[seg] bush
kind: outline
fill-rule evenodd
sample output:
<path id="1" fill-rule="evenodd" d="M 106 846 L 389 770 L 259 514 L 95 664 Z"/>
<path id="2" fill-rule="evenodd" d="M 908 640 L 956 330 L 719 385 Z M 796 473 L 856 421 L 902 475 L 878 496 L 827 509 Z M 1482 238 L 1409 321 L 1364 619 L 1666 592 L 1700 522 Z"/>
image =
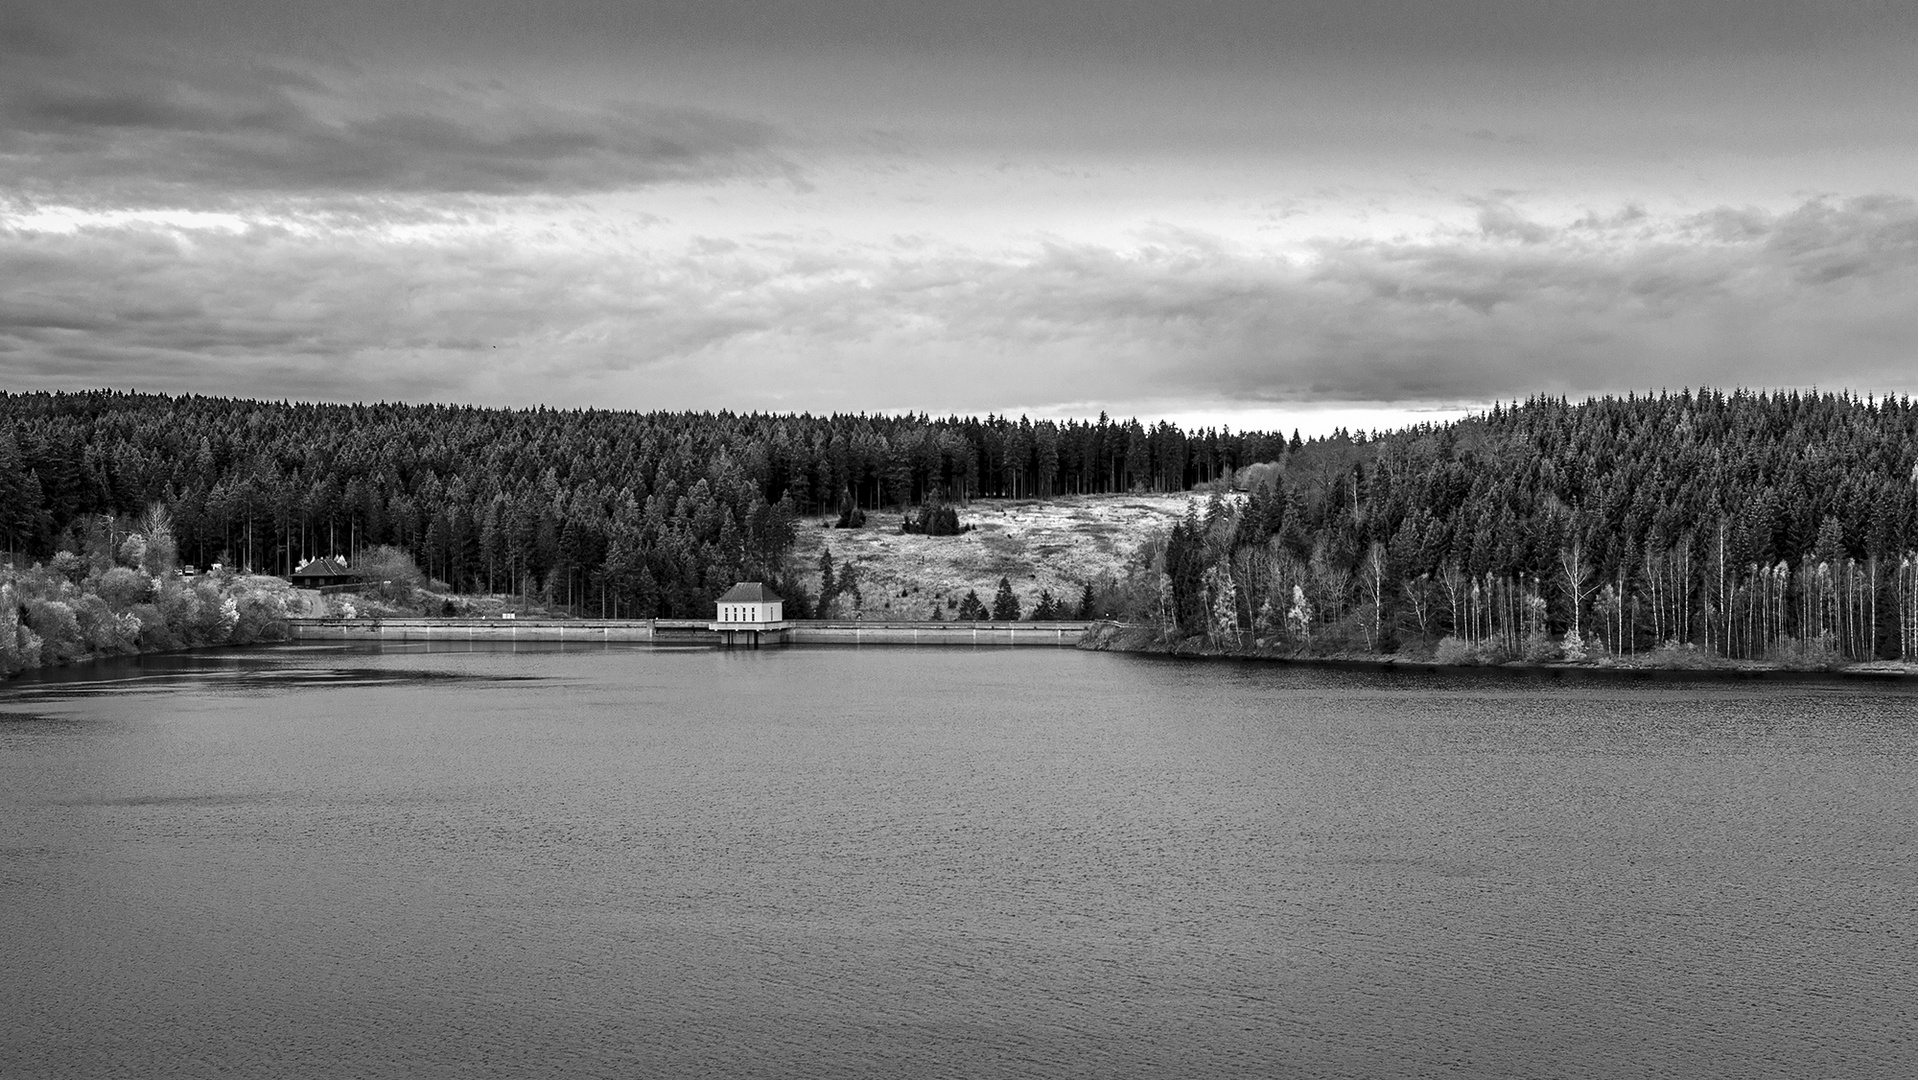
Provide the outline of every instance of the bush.
<path id="1" fill-rule="evenodd" d="M 1447 665 L 1472 665 L 1480 662 L 1477 650 L 1469 643 L 1452 635 L 1448 635 L 1441 639 L 1436 648 L 1433 657 L 1435 663 Z"/>
<path id="2" fill-rule="evenodd" d="M 1393 655 L 1412 661 L 1428 661 L 1433 659 L 1434 644 L 1424 639 L 1415 637 L 1408 637 L 1397 642 Z"/>
<path id="3" fill-rule="evenodd" d="M 36 637 L 28 644 L 26 639 L 33 636 L 31 630 L 19 622 L 19 603 L 13 585 L 0 577 L 0 677 L 10 676 L 24 669 L 38 665 L 40 643 Z"/>
<path id="4" fill-rule="evenodd" d="M 1365 627 L 1356 614 L 1345 616 L 1334 622 L 1316 627 L 1307 646 L 1308 651 L 1315 655 L 1341 655 L 1357 653 L 1367 653 L 1371 651 Z"/>
<path id="5" fill-rule="evenodd" d="M 902 518 L 901 533 L 935 536 L 947 536 L 960 535 L 971 530 L 969 526 L 961 525 L 957 511 L 949 505 L 929 505 L 922 508 L 916 516 L 909 511 Z"/>
<path id="6" fill-rule="evenodd" d="M 286 635 L 286 626 L 283 606 L 277 608 L 270 599 L 257 594 L 248 594 L 235 602 L 236 623 L 232 638 L 234 644 L 250 644 L 263 640 L 282 640 Z"/>
<path id="7" fill-rule="evenodd" d="M 194 595 L 189 607 L 190 622 L 186 624 L 185 635 L 198 645 L 228 642 L 238 618 L 237 609 L 224 589 L 214 581 L 195 582 L 192 590 Z"/>
<path id="8" fill-rule="evenodd" d="M 100 654 L 126 653 L 137 650 L 142 622 L 131 614 L 117 613 L 98 595 L 83 595 L 71 605 L 82 635 L 82 640 L 89 652 Z"/>
<path id="9" fill-rule="evenodd" d="M 1563 640 L 1561 652 L 1563 659 L 1575 662 L 1582 661 L 1588 658 L 1588 652 L 1582 635 L 1575 631 L 1568 631 Z"/>
<path id="10" fill-rule="evenodd" d="M 168 621 L 156 606 L 148 604 L 137 605 L 128 612 L 126 617 L 137 623 L 137 638 L 140 651 L 162 651 L 176 649 L 192 643 L 184 640 L 180 631 Z"/>
<path id="11" fill-rule="evenodd" d="M 1549 636 L 1541 631 L 1535 631 L 1524 639 L 1522 650 L 1523 659 L 1532 663 L 1539 663 L 1557 660 L 1561 654 L 1559 645 L 1551 640 Z"/>
<path id="12" fill-rule="evenodd" d="M 51 666 L 71 663 L 84 658 L 88 655 L 85 638 L 73 609 L 65 602 L 34 597 L 25 602 L 25 623 L 41 640 L 39 666 Z"/>
<path id="13" fill-rule="evenodd" d="M 866 516 L 863 510 L 857 506 L 848 492 L 842 499 L 841 511 L 837 522 L 834 527 L 840 529 L 855 529 L 863 527 L 866 522 Z"/>
<path id="14" fill-rule="evenodd" d="M 415 594 L 425 583 L 425 576 L 411 555 L 402 549 L 388 545 L 378 545 L 362 555 L 355 570 L 363 582 L 361 591 L 393 604 L 403 604 L 411 602 Z"/>
<path id="15" fill-rule="evenodd" d="M 250 644 L 264 640 L 283 640 L 287 635 L 288 602 L 291 588 L 277 577 L 250 577 L 240 582 L 233 595 L 226 598 L 226 603 L 232 605 L 232 629 L 230 640 L 235 644 Z"/>
<path id="16" fill-rule="evenodd" d="M 0 674 L 9 676 L 23 670 L 40 666 L 42 641 L 30 628 L 20 623 L 13 623 L 10 630 L 4 622 L 0 622 Z"/>
<path id="17" fill-rule="evenodd" d="M 135 605 L 148 602 L 154 594 L 154 580 L 141 572 L 127 567 L 115 567 L 100 575 L 93 584 L 93 591 L 107 603 L 116 609 L 125 610 Z"/>
<path id="18" fill-rule="evenodd" d="M 1809 639 L 1801 640 L 1787 636 L 1767 652 L 1766 659 L 1792 670 L 1830 670 L 1843 665 L 1846 661 L 1834 645 L 1830 635 L 1820 635 Z"/>

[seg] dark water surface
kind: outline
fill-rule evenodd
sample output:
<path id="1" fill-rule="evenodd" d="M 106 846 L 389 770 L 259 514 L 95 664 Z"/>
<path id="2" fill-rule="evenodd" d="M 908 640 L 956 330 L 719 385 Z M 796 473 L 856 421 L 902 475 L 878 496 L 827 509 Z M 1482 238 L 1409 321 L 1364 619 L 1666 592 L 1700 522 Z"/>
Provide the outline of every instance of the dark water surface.
<path id="1" fill-rule="evenodd" d="M 775 1076 L 1910 1077 L 1918 1074 L 1918 696 L 1908 687 L 1798 683 L 1565 683 L 1180 662 L 1042 650 L 359 652 L 329 647 L 162 659 L 0 688 L 0 1076 L 604 1077 Z"/>

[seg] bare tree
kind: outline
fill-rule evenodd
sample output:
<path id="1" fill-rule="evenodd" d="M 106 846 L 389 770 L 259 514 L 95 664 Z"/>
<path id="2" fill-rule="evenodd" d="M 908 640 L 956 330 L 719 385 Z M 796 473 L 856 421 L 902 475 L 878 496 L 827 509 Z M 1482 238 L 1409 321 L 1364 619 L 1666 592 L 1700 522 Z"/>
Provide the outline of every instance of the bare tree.
<path id="1" fill-rule="evenodd" d="M 1386 554 L 1384 544 L 1376 540 L 1371 543 L 1361 567 L 1361 591 L 1370 610 L 1363 618 L 1369 649 L 1374 651 L 1378 650 L 1382 628 L 1382 614 L 1386 591 L 1384 587 Z"/>
<path id="2" fill-rule="evenodd" d="M 1570 612 L 1571 634 L 1582 641 L 1581 620 L 1582 611 L 1587 600 L 1595 590 L 1592 580 L 1593 571 L 1584 554 L 1581 539 L 1574 538 L 1570 546 L 1560 550 L 1560 572 Z"/>
<path id="3" fill-rule="evenodd" d="M 1428 625 L 1431 603 L 1431 579 L 1429 574 L 1421 574 L 1416 578 L 1409 578 L 1401 581 L 1401 591 L 1412 610 L 1421 640 L 1429 637 Z"/>
<path id="4" fill-rule="evenodd" d="M 1446 596 L 1451 615 L 1453 633 L 1470 642 L 1474 635 L 1466 612 L 1463 608 L 1469 598 L 1471 583 L 1456 561 L 1449 561 L 1441 566 L 1438 581 Z"/>

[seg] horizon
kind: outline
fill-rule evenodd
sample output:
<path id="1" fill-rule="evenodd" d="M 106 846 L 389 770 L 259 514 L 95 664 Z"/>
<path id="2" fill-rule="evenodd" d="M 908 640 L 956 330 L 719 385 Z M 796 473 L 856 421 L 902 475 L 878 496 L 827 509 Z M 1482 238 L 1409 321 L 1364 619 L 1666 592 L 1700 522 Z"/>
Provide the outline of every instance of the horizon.
<path id="1" fill-rule="evenodd" d="M 1161 417 L 1208 427 L 1388 430 L 1540 394 L 1577 398 L 1663 386 L 1853 387 L 1876 396 L 1918 391 L 1918 8 L 1634 0 L 1596 11 L 1507 0 L 1271 5 L 1215 0 L 1174 10 L 1073 0 L 936 5 L 814 0 L 788 5 L 479 1 L 451 26 L 433 3 L 348 1 L 284 12 L 223 0 L 188 0 L 159 13 L 129 0 L 33 1 L 0 20 L 0 320 L 0 387 L 33 391 L 135 383 L 173 393 L 635 409 Z"/>
<path id="2" fill-rule="evenodd" d="M 1205 431 L 1304 438 L 1307 442 L 1340 436 L 1379 439 L 1428 426 L 1442 428 L 1483 418 L 1496 409 L 1518 409 L 1538 399 L 1561 400 L 1573 409 L 1606 401 L 1651 400 L 1712 394 L 1724 397 L 1829 397 L 1878 408 L 1895 402 L 1909 408 L 1911 394 L 1878 394 L 1849 388 L 1702 386 L 1642 389 L 1587 395 L 1578 400 L 1566 395 L 1536 394 L 1492 401 L 1473 408 L 1397 410 L 1404 422 L 1383 426 L 1371 422 L 1394 411 L 1327 409 L 1271 413 L 1273 424 L 1242 423 L 1250 414 L 1236 413 L 1223 420 L 1201 414 L 1058 413 L 1039 415 L 1013 411 L 935 412 L 922 409 L 880 410 L 778 410 L 729 408 L 657 409 L 599 405 L 554 406 L 539 402 L 523 405 L 498 405 L 466 401 L 382 399 L 269 398 L 109 387 L 16 391 L 0 388 L 0 396 L 60 395 L 77 396 L 96 394 L 174 398 L 195 397 L 216 401 L 284 407 L 320 406 L 339 407 L 399 406 L 414 408 L 463 408 L 506 411 L 688 415 L 728 413 L 735 416 L 900 419 L 922 418 L 929 423 L 1001 420 L 1093 426 L 1102 418 L 1120 427 L 1135 422 L 1149 428 L 1167 422 L 1189 435 Z"/>

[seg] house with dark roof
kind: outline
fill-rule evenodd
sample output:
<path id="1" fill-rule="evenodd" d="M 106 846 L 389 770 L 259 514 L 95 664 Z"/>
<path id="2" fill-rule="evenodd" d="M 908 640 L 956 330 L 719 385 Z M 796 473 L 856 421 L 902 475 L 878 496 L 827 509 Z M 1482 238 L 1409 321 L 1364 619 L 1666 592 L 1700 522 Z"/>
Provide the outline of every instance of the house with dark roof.
<path id="1" fill-rule="evenodd" d="M 289 577 L 289 582 L 296 587 L 309 588 L 319 588 L 357 583 L 359 578 L 348 569 L 343 560 L 333 557 L 320 557 L 301 563 Z"/>

